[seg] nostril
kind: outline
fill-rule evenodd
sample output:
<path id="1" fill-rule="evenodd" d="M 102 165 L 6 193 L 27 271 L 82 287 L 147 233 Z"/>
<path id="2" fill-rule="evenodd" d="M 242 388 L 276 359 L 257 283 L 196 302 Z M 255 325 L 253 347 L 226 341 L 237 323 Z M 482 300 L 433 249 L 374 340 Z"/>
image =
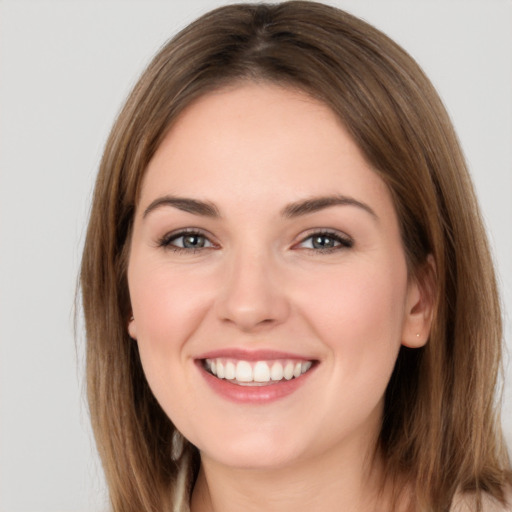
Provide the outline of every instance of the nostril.
<path id="1" fill-rule="evenodd" d="M 261 319 L 254 315 L 247 314 L 243 315 L 237 315 L 227 316 L 222 319 L 224 323 L 233 325 L 243 332 L 249 333 L 255 331 L 253 332 L 258 332 L 264 329 L 272 327 L 273 325 L 277 325 L 279 322 L 277 318 L 265 318 Z"/>

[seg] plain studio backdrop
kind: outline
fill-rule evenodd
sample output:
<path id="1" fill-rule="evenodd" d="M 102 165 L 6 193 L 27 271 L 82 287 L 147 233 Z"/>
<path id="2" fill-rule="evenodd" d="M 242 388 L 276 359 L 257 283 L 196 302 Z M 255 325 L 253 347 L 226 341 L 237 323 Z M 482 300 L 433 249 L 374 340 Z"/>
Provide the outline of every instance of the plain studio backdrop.
<path id="1" fill-rule="evenodd" d="M 77 512 L 106 510 L 106 492 L 90 429 L 84 391 L 83 331 L 79 322 L 75 344 L 73 306 L 77 274 L 92 188 L 106 137 L 121 104 L 148 60 L 171 35 L 202 13 L 223 3 L 215 0 L 159 1 L 94 1 L 0 0 L 0 230 L 0 512 Z M 329 2 L 360 16 L 387 33 L 416 58 L 438 89 L 450 113 L 465 151 L 487 224 L 500 277 L 509 353 L 512 347 L 512 2 L 499 0 L 405 1 L 340 0 Z M 507 358 L 504 426 L 508 441 L 512 446 L 512 369 Z"/>

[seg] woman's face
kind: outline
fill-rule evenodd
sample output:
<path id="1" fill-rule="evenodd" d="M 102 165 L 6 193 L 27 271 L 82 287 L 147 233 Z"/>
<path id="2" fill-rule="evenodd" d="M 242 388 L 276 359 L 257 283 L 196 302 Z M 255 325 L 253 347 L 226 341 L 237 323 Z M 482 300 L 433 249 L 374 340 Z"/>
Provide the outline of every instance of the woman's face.
<path id="1" fill-rule="evenodd" d="M 134 318 L 129 325 L 130 335 L 137 341 L 146 378 L 159 403 L 184 436 L 200 449 L 202 456 L 223 465 L 247 468 L 284 467 L 328 454 L 346 454 L 366 448 L 379 432 L 384 393 L 401 344 L 413 346 L 423 340 L 419 288 L 409 279 L 396 214 L 386 185 L 370 167 L 335 115 L 323 104 L 302 93 L 273 85 L 241 84 L 205 96 L 190 106 L 173 126 L 149 164 L 136 213 L 128 269 L 128 280 Z"/>

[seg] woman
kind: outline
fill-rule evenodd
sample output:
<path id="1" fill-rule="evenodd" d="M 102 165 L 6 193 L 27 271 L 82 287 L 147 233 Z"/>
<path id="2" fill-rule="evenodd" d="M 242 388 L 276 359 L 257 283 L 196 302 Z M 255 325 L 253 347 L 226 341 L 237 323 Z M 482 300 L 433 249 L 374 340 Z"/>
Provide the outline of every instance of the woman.
<path id="1" fill-rule="evenodd" d="M 160 51 L 133 90 L 110 135 L 98 176 L 83 260 L 81 281 L 87 332 L 88 391 L 92 420 L 114 510 L 379 510 L 506 510 L 511 472 L 495 406 L 495 387 L 501 359 L 501 320 L 494 274 L 474 194 L 457 140 L 445 111 L 431 84 L 408 55 L 379 31 L 343 12 L 314 2 L 291 2 L 275 5 L 233 5 L 210 12 L 185 29 Z"/>

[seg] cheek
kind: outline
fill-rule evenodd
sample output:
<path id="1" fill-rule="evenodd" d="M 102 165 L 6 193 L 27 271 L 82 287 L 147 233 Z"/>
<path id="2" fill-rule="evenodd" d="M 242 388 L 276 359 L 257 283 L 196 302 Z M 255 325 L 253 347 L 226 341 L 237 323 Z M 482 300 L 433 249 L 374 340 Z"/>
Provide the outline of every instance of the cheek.
<path id="1" fill-rule="evenodd" d="M 364 387 L 378 388 L 384 391 L 395 363 L 401 343 L 406 285 L 405 263 L 395 269 L 392 264 L 388 267 L 366 265 L 361 267 L 351 266 L 349 272 L 341 272 L 336 276 L 324 281 L 327 285 L 319 286 L 317 292 L 311 294 L 308 304 L 303 306 L 311 324 L 330 352 L 338 376 L 347 386 L 357 388 L 362 392 Z"/>
<path id="2" fill-rule="evenodd" d="M 207 304 L 210 299 L 205 280 L 205 276 L 196 275 L 194 279 L 190 278 L 191 274 L 169 265 L 159 263 L 154 265 L 137 265 L 136 258 L 131 265 L 129 273 L 129 281 L 130 297 L 134 316 L 136 320 L 138 339 L 147 339 L 156 344 L 172 345 L 180 344 L 180 340 L 186 339 L 205 313 Z"/>
<path id="3" fill-rule="evenodd" d="M 198 286 L 203 282 L 200 278 L 191 281 L 189 276 L 168 266 L 152 265 L 137 266 L 135 258 L 129 272 L 129 287 L 133 313 L 136 324 L 137 341 L 141 360 L 147 380 L 155 395 L 162 405 L 169 401 L 170 391 L 178 381 L 180 386 L 187 386 L 185 378 L 181 373 L 184 364 L 187 364 L 187 341 L 192 338 L 207 311 L 210 297 L 206 286 Z"/>
<path id="4" fill-rule="evenodd" d="M 337 306 L 329 309 L 322 321 L 324 337 L 332 352 L 332 383 L 325 396 L 325 407 L 333 404 L 337 404 L 333 411 L 334 425 L 364 425 L 368 418 L 374 418 L 378 430 L 383 404 L 383 397 L 393 370 L 401 343 L 401 331 L 403 319 L 403 296 L 400 276 L 392 276 L 377 272 L 372 273 L 367 269 L 361 274 L 355 272 L 343 279 L 343 285 L 330 292 L 328 299 Z"/>

